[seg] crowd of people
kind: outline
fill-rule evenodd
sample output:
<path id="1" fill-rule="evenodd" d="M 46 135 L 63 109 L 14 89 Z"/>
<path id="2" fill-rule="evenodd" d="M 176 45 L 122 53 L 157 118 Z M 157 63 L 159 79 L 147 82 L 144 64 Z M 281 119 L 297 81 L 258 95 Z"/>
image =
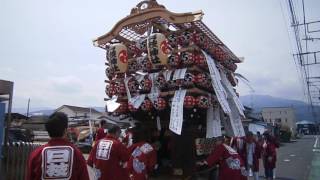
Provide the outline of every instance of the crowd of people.
<path id="1" fill-rule="evenodd" d="M 215 143 L 215 147 L 213 151 L 206 160 L 196 163 L 201 166 L 205 165 L 209 166 L 218 165 L 219 169 L 219 180 L 245 180 L 252 176 L 254 180 L 259 180 L 259 168 L 260 160 L 262 160 L 265 172 L 265 178 L 268 180 L 272 180 L 275 176 L 275 172 L 277 157 L 277 153 L 276 149 L 279 148 L 279 144 L 276 138 L 268 131 L 265 131 L 262 136 L 259 132 L 255 135 L 251 132 L 247 133 L 246 137 L 230 137 L 226 136 L 222 137 L 218 137 Z"/>
<path id="2" fill-rule="evenodd" d="M 89 180 L 87 165 L 93 169 L 94 175 L 94 179 L 105 180 L 145 180 L 149 179 L 149 174 L 157 168 L 157 151 L 159 150 L 155 145 L 150 143 L 146 136 L 147 129 L 141 126 L 136 127 L 126 131 L 125 135 L 121 137 L 121 130 L 119 126 L 115 125 L 108 129 L 107 133 L 105 129 L 105 121 L 100 121 L 100 127 L 97 131 L 94 144 L 87 161 L 84 158 L 79 149 L 67 140 L 68 117 L 63 113 L 58 112 L 51 115 L 44 125 L 48 132 L 50 139 L 48 143 L 38 148 L 31 153 L 27 166 L 26 180 L 43 179 L 52 179 Z M 273 179 L 273 175 L 276 162 L 276 150 L 279 146 L 276 140 L 270 133 L 266 132 L 262 136 L 249 132 L 246 137 L 237 138 L 225 136 L 216 138 L 214 151 L 205 160 L 197 162 L 197 166 L 211 166 L 218 165 L 219 180 L 245 180 L 249 176 L 253 176 L 255 180 L 259 179 L 259 161 L 262 159 L 265 170 L 265 175 L 266 179 Z"/>

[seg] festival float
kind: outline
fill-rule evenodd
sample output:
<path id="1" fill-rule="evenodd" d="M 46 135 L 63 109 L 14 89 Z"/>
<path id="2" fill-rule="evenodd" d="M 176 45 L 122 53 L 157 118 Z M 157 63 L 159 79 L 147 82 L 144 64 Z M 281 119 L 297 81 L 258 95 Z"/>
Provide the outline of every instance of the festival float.
<path id="1" fill-rule="evenodd" d="M 162 158 L 170 162 L 168 174 L 185 177 L 193 174 L 195 170 L 195 161 L 204 158 L 212 151 L 214 138 L 220 136 L 225 133 L 231 136 L 244 137 L 244 131 L 241 120 L 244 118 L 243 107 L 240 102 L 235 88 L 238 82 L 235 73 L 238 63 L 243 62 L 201 21 L 204 15 L 202 11 L 186 13 L 174 13 L 167 10 L 164 6 L 159 4 L 154 0 L 141 2 L 131 10 L 130 14 L 118 22 L 108 33 L 97 38 L 93 42 L 95 46 L 106 50 L 106 90 L 106 111 L 110 117 L 115 117 L 121 120 L 128 118 L 136 120 L 150 129 L 161 133 L 159 138 L 161 143 L 160 154 L 158 161 L 162 162 Z M 160 169 L 166 167 L 165 163 L 160 163 Z"/>

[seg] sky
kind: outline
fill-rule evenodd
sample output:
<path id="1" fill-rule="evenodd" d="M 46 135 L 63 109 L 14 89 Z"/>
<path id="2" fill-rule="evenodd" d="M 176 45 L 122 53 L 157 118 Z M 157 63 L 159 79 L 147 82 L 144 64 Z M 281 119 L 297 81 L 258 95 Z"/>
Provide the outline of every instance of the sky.
<path id="1" fill-rule="evenodd" d="M 39 107 L 56 108 L 64 104 L 83 106 L 104 106 L 105 88 L 105 51 L 93 46 L 92 41 L 95 38 L 108 32 L 116 22 L 128 15 L 132 9 L 140 0 L 121 0 L 117 1 L 99 0 L 0 0 L 0 79 L 14 81 L 14 99 L 13 104 L 14 108 L 25 108 L 29 97 L 31 101 L 31 107 Z M 179 13 L 201 10 L 205 13 L 203 20 L 207 25 L 237 56 L 246 58 L 244 62 L 238 65 L 237 72 L 243 75 L 249 80 L 254 92 L 241 82 L 237 88 L 241 95 L 256 94 L 262 94 L 291 99 L 304 100 L 303 89 L 292 56 L 294 48 L 288 24 L 286 0 L 269 0 L 265 1 L 257 0 L 184 0 L 182 4 L 180 0 L 158 0 L 159 3 L 165 5 L 168 10 Z M 319 17 L 320 0 L 306 0 L 306 5 L 311 19 Z"/>

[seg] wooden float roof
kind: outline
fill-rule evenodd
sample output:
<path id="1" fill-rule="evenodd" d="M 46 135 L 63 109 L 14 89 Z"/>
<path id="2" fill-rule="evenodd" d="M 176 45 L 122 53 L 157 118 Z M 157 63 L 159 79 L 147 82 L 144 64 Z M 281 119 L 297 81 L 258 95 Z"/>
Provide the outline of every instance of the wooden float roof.
<path id="1" fill-rule="evenodd" d="M 202 22 L 202 20 L 204 13 L 200 11 L 185 13 L 174 13 L 167 10 L 163 5 L 159 5 L 155 0 L 146 0 L 141 2 L 135 7 L 131 10 L 131 14 L 121 20 L 107 33 L 93 40 L 93 45 L 105 49 L 111 44 L 117 42 L 123 42 L 128 46 L 138 40 L 147 36 L 147 32 L 151 27 L 156 25 L 158 29 L 159 28 L 164 30 L 164 33 L 168 27 L 176 31 L 182 31 L 186 29 L 193 29 L 206 35 L 209 40 L 210 46 L 217 46 L 223 50 L 229 57 L 234 63 L 238 63 L 242 62 L 208 27 Z"/>

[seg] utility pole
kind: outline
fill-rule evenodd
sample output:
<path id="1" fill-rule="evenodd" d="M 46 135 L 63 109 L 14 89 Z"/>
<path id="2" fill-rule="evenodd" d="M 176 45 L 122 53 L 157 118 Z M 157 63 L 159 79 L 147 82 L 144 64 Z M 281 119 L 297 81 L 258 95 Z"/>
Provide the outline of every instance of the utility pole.
<path id="1" fill-rule="evenodd" d="M 320 112 L 317 112 L 316 105 L 320 104 L 320 91 L 318 91 L 320 88 L 320 54 L 319 45 L 314 43 L 318 43 L 320 30 L 319 26 L 320 22 L 319 20 L 315 21 L 311 21 L 307 22 L 306 10 L 305 5 L 305 1 L 301 0 L 302 8 L 298 14 L 297 10 L 294 6 L 293 0 L 288 0 L 288 7 L 291 21 L 291 25 L 293 29 L 297 51 L 297 53 L 293 55 L 295 61 L 297 58 L 297 62 L 296 66 L 300 69 L 303 83 L 305 87 L 305 94 L 310 105 L 310 111 L 312 115 L 314 121 L 319 121 Z M 303 23 L 299 23 L 299 14 L 302 14 L 302 17 L 300 17 L 303 21 Z"/>
<path id="2" fill-rule="evenodd" d="M 29 114 L 30 102 L 30 98 L 28 100 L 27 109 L 27 113 L 26 114 L 28 120 L 29 118 Z"/>

